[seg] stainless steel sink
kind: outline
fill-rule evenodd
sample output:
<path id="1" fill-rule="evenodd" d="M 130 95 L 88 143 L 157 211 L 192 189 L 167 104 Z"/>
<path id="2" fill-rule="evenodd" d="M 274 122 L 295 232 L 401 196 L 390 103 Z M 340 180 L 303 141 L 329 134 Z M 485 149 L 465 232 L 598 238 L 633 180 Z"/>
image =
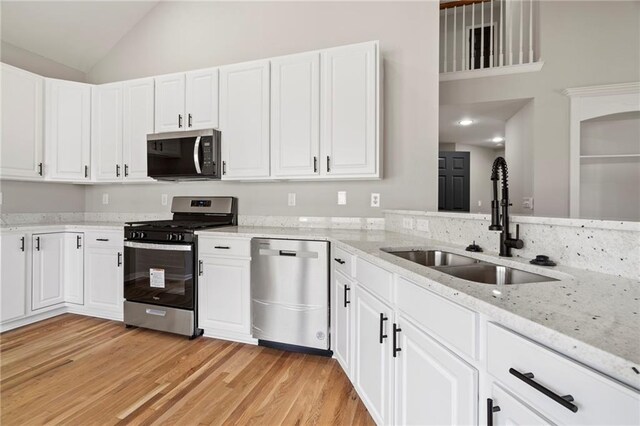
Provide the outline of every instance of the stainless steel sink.
<path id="1" fill-rule="evenodd" d="M 433 268 L 458 278 L 480 283 L 502 285 L 558 281 L 557 279 L 509 267 L 482 262 L 476 264 L 451 267 L 441 267 Z"/>
<path id="2" fill-rule="evenodd" d="M 388 249 L 384 248 L 381 250 L 391 254 L 428 267 L 437 266 L 443 266 L 466 265 L 474 264 L 481 261 L 468 257 L 438 250 L 430 250 L 414 249 L 410 250 L 404 249 Z"/>

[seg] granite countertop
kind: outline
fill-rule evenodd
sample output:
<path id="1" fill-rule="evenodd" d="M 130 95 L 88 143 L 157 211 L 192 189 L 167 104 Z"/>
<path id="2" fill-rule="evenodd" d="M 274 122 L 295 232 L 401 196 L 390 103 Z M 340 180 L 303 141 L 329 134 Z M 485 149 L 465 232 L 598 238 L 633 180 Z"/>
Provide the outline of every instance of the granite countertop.
<path id="1" fill-rule="evenodd" d="M 202 235 L 319 239 L 326 240 L 386 269 L 399 274 L 428 289 L 490 318 L 547 346 L 635 388 L 640 390 L 640 294 L 640 283 L 634 280 L 562 266 L 548 268 L 531 265 L 525 260 L 514 258 L 507 259 L 498 257 L 495 253 L 471 253 L 464 251 L 464 247 L 393 232 L 303 228 L 250 227 L 241 226 L 219 228 L 197 232 Z M 418 246 L 445 249 L 452 252 L 553 277 L 559 281 L 500 286 L 481 284 L 460 279 L 381 251 L 382 247 L 413 247 Z"/>
<path id="2" fill-rule="evenodd" d="M 125 224 L 122 222 L 107 222 L 85 221 L 62 222 L 58 221 L 53 221 L 49 222 L 26 223 L 12 224 L 0 224 L 0 231 L 6 232 L 19 231 L 25 229 L 35 229 L 39 230 L 56 229 L 67 227 L 72 227 L 76 228 L 78 227 L 96 229 L 102 229 L 113 230 L 113 228 L 123 228 Z"/>

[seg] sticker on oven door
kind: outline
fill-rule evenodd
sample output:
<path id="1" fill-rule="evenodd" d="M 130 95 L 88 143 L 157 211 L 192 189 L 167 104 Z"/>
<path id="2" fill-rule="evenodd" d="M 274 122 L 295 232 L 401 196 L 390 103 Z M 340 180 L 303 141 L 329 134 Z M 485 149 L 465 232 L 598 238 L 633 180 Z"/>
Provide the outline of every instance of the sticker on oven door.
<path id="1" fill-rule="evenodd" d="M 158 268 L 150 268 L 150 287 L 157 288 L 165 288 L 165 270 Z"/>

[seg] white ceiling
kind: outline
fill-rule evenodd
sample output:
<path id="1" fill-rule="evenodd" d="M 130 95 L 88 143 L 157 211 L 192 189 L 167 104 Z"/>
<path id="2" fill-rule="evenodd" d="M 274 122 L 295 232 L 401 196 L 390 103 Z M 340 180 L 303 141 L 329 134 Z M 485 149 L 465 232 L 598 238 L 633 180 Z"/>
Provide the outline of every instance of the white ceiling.
<path id="1" fill-rule="evenodd" d="M 0 5 L 1 17 L 1 37 L 3 41 L 83 72 L 87 72 L 114 47 L 117 42 L 153 8 L 159 1 L 2 1 Z"/>
<path id="2" fill-rule="evenodd" d="M 497 144 L 491 141 L 496 136 L 505 137 L 505 123 L 531 99 L 517 99 L 512 100 L 476 103 L 470 104 L 440 105 L 439 116 L 439 143 L 457 143 L 497 148 Z M 463 119 L 473 119 L 473 124 L 466 126 L 462 126 L 457 123 Z"/>

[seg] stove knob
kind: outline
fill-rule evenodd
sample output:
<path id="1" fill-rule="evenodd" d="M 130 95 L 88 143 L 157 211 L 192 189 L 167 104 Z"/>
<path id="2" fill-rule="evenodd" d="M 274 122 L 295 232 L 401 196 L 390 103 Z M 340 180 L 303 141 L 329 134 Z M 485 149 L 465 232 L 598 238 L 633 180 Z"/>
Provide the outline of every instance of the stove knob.
<path id="1" fill-rule="evenodd" d="M 171 241 L 173 236 L 174 235 L 170 233 L 168 234 L 167 235 L 167 240 Z"/>
<path id="2" fill-rule="evenodd" d="M 138 237 L 138 232 L 132 231 L 130 234 L 130 238 L 135 239 Z"/>
<path id="3" fill-rule="evenodd" d="M 178 234 L 177 237 L 178 241 L 180 241 L 184 240 L 184 235 L 182 234 Z"/>
<path id="4" fill-rule="evenodd" d="M 146 237 L 146 233 L 144 232 L 140 232 L 138 236 L 140 238 L 144 238 Z"/>

